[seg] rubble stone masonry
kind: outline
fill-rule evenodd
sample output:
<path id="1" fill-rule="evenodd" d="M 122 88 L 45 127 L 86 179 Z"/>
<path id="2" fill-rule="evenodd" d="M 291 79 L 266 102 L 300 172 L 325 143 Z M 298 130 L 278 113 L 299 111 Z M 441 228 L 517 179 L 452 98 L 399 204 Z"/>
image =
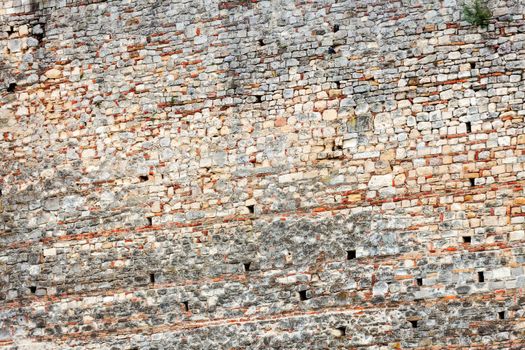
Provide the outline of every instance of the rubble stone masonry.
<path id="1" fill-rule="evenodd" d="M 460 0 L 2 0 L 0 12 L 0 348 L 5 349 L 509 349 L 525 349 L 525 1 L 493 0 L 493 18 L 486 30 L 463 21 Z"/>

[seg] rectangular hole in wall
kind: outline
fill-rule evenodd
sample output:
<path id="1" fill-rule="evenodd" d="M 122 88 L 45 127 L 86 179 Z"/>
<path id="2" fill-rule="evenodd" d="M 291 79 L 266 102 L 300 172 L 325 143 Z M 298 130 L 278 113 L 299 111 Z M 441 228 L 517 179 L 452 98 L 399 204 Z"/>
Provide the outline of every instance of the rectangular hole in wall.
<path id="1" fill-rule="evenodd" d="M 483 282 L 485 281 L 484 276 L 484 272 L 481 271 L 477 273 L 478 275 L 478 282 Z"/>
<path id="2" fill-rule="evenodd" d="M 244 271 L 247 272 L 251 271 L 250 270 L 251 262 L 245 262 L 247 263 L 243 263 L 244 267 Z"/>
<path id="3" fill-rule="evenodd" d="M 152 226 L 152 217 L 147 217 L 147 220 L 148 226 Z"/>
<path id="4" fill-rule="evenodd" d="M 15 92 L 17 85 L 16 83 L 10 83 L 7 88 L 7 92 L 11 93 Z"/>
<path id="5" fill-rule="evenodd" d="M 33 36 L 40 44 L 43 41 L 45 34 L 43 31 L 40 33 L 33 34 Z"/>
<path id="6" fill-rule="evenodd" d="M 347 253 L 347 260 L 351 260 L 356 259 L 356 250 L 348 250 Z"/>
<path id="7" fill-rule="evenodd" d="M 471 123 L 472 122 L 466 122 L 466 129 L 467 133 L 471 133 L 472 132 Z"/>
<path id="8" fill-rule="evenodd" d="M 249 211 L 250 214 L 254 214 L 254 205 L 248 205 L 247 207 Z"/>
<path id="9" fill-rule="evenodd" d="M 35 294 L 36 293 L 37 287 L 35 286 L 30 286 L 29 288 L 32 294 Z"/>
<path id="10" fill-rule="evenodd" d="M 183 301 L 182 303 L 186 312 L 190 311 L 189 310 L 189 302 L 187 301 Z"/>
<path id="11" fill-rule="evenodd" d="M 298 292 L 299 294 L 300 300 L 303 301 L 308 300 L 309 298 L 307 294 L 307 290 L 303 290 Z"/>
<path id="12" fill-rule="evenodd" d="M 470 184 L 470 186 L 475 186 L 475 178 L 469 178 Z"/>
<path id="13" fill-rule="evenodd" d="M 498 319 L 502 320 L 505 319 L 505 311 L 502 311 L 498 312 Z"/>
<path id="14" fill-rule="evenodd" d="M 346 336 L 346 326 L 340 326 L 335 328 L 334 335 L 337 337 L 342 337 Z"/>
<path id="15" fill-rule="evenodd" d="M 140 182 L 144 182 L 148 181 L 148 177 L 149 179 L 148 175 L 143 175 L 139 176 L 139 178 Z"/>
<path id="16" fill-rule="evenodd" d="M 155 283 L 155 275 L 154 273 L 150 273 L 150 283 L 153 284 Z"/>
<path id="17" fill-rule="evenodd" d="M 411 324 L 412 328 L 417 328 L 418 326 L 418 321 L 416 320 L 411 320 L 409 321 Z"/>
<path id="18" fill-rule="evenodd" d="M 464 243 L 471 243 L 471 236 L 463 236 L 462 238 Z"/>
<path id="19" fill-rule="evenodd" d="M 416 282 L 418 286 L 422 286 L 423 284 L 423 278 L 416 278 Z"/>
<path id="20" fill-rule="evenodd" d="M 475 69 L 476 67 L 476 62 L 470 62 L 470 65 L 471 69 Z"/>

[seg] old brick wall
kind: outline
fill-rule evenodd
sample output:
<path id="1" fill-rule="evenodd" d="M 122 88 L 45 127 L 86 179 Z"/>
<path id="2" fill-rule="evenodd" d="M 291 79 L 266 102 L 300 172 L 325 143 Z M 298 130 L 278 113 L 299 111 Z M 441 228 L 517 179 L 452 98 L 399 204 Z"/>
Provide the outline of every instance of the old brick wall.
<path id="1" fill-rule="evenodd" d="M 460 0 L 230 0 L 6 0 L 0 6 L 0 347 L 8 349 L 427 349 L 522 349 L 525 345 L 525 106 L 525 3 L 517 0 L 496 0 L 493 20 L 487 30 L 462 22 Z"/>

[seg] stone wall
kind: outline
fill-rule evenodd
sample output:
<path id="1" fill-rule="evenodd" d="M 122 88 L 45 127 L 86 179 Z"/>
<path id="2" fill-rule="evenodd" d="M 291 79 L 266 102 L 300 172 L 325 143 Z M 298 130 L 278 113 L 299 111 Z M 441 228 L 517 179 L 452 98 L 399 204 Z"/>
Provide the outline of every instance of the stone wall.
<path id="1" fill-rule="evenodd" d="M 495 1 L 493 21 L 486 30 L 461 21 L 461 3 L 454 0 L 267 0 L 6 0 L 0 6 L 0 349 L 433 349 L 522 349 L 525 345 L 525 83 L 525 4 L 521 1 Z"/>

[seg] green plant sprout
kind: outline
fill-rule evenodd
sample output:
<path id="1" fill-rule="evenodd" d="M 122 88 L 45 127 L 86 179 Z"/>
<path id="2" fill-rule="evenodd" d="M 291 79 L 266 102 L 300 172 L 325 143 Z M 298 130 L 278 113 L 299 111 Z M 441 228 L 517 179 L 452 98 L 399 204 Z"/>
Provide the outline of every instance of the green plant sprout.
<path id="1" fill-rule="evenodd" d="M 463 15 L 465 20 L 471 24 L 481 27 L 486 28 L 488 27 L 490 20 L 492 16 L 492 12 L 488 6 L 486 0 L 473 0 L 463 5 Z"/>

